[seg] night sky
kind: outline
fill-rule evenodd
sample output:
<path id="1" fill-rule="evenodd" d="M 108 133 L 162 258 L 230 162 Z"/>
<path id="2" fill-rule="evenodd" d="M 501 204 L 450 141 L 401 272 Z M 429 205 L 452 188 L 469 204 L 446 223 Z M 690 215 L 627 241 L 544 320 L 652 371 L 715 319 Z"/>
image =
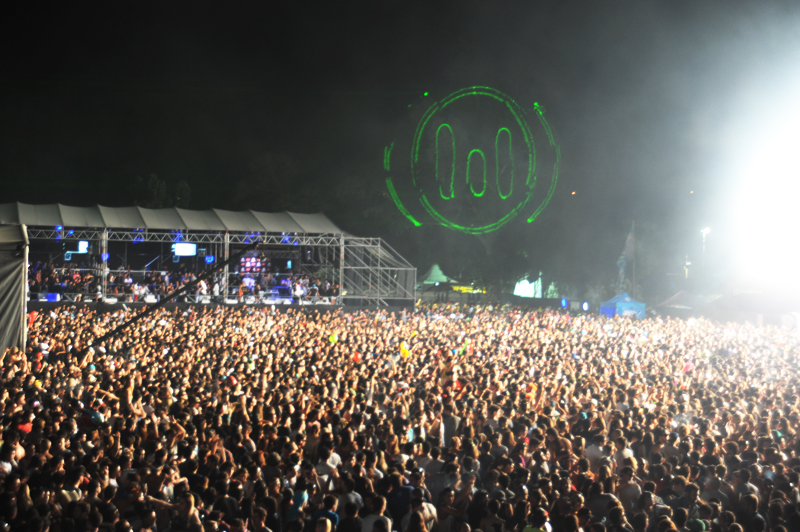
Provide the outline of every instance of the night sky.
<path id="1" fill-rule="evenodd" d="M 699 254 L 699 229 L 722 215 L 731 153 L 748 145 L 743 120 L 756 119 L 761 102 L 797 64 L 800 47 L 800 5 L 796 2 L 691 1 L 627 2 L 543 0 L 515 1 L 378 1 L 364 2 L 284 3 L 99 3 L 90 8 L 71 5 L 45 9 L 30 4 L 3 19 L 3 73 L 0 77 L 0 201 L 121 206 L 148 202 L 145 183 L 155 173 L 173 198 L 182 180 L 191 188 L 190 208 L 320 211 L 354 234 L 383 237 L 422 270 L 439 261 L 448 275 L 485 279 L 493 273 L 505 280 L 542 269 L 546 278 L 570 285 L 578 291 L 614 282 L 617 260 L 633 220 L 641 230 L 644 292 L 652 298 L 672 290 L 667 273 L 682 272 L 682 258 Z M 465 236 L 428 223 L 416 229 L 398 213 L 386 192 L 382 164 L 384 147 L 413 125 L 432 100 L 471 85 L 493 86 L 527 106 L 540 101 L 561 149 L 562 166 L 556 195 L 536 223 L 513 222 L 490 236 Z"/>

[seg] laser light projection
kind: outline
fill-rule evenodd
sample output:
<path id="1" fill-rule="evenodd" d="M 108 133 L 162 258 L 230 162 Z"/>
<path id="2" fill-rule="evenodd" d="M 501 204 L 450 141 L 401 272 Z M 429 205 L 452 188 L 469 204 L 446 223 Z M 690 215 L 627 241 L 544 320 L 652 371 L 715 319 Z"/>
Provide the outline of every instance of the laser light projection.
<path id="1" fill-rule="evenodd" d="M 384 149 L 384 167 L 388 192 L 400 212 L 417 227 L 430 221 L 460 232 L 476 235 L 495 231 L 515 218 L 524 217 L 528 223 L 534 222 L 552 198 L 557 183 L 560 158 L 560 149 L 545 118 L 545 109 L 536 101 L 526 110 L 510 97 L 491 87 L 470 87 L 455 92 L 430 106 L 419 120 L 410 141 L 392 143 Z"/>

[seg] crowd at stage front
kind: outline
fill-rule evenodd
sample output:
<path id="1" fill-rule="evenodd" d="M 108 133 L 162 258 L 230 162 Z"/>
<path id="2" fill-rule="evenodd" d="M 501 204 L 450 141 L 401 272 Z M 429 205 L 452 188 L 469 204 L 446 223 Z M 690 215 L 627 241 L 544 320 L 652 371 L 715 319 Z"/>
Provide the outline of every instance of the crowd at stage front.
<path id="1" fill-rule="evenodd" d="M 357 312 L 208 307 L 155 311 L 106 343 L 93 341 L 139 313 L 127 308 L 99 315 L 88 307 L 63 306 L 30 314 L 27 348 L 2 352 L 0 480 L 0 530 L 75 532 L 91 531 L 454 532 L 800 532 L 800 471 L 798 337 L 789 330 L 696 320 L 606 318 L 539 310 L 441 305 L 400 312 L 370 311 Z"/>

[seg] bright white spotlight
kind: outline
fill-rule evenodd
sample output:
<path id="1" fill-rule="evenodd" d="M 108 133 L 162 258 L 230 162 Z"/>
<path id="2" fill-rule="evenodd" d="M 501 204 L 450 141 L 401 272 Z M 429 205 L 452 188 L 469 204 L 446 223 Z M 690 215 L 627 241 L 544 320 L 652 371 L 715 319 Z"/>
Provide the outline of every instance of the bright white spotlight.
<path id="1" fill-rule="evenodd" d="M 751 142 L 752 150 L 741 169 L 741 184 L 734 210 L 735 244 L 734 253 L 738 286 L 742 288 L 765 290 L 781 289 L 785 291 L 800 291 L 800 277 L 796 268 L 800 259 L 798 206 L 800 202 L 800 122 L 800 107 L 797 100 L 797 92 L 793 91 L 787 96 L 792 103 L 780 111 L 776 109 L 765 130 L 752 132 Z"/>

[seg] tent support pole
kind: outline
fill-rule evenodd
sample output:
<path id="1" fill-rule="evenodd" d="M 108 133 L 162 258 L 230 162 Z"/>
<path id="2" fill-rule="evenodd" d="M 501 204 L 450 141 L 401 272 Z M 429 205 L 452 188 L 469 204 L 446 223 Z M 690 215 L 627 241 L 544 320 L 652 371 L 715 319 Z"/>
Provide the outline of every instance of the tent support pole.
<path id="1" fill-rule="evenodd" d="M 343 298 L 344 274 L 345 252 L 345 239 L 344 234 L 340 234 L 340 251 L 339 282 L 339 291 L 337 303 L 342 307 L 344 303 Z"/>
<path id="2" fill-rule="evenodd" d="M 225 264 L 223 272 L 223 279 L 221 284 L 222 288 L 223 302 L 228 296 L 228 285 L 229 275 L 228 258 L 229 260 L 230 242 L 229 233 L 226 231 L 224 235 L 223 257 L 224 257 Z"/>
<path id="3" fill-rule="evenodd" d="M 104 258 L 108 252 L 108 229 L 104 227 L 101 239 L 101 283 L 102 283 L 101 288 L 102 299 L 105 300 L 107 296 L 108 267 L 108 262 L 102 259 Z"/>

